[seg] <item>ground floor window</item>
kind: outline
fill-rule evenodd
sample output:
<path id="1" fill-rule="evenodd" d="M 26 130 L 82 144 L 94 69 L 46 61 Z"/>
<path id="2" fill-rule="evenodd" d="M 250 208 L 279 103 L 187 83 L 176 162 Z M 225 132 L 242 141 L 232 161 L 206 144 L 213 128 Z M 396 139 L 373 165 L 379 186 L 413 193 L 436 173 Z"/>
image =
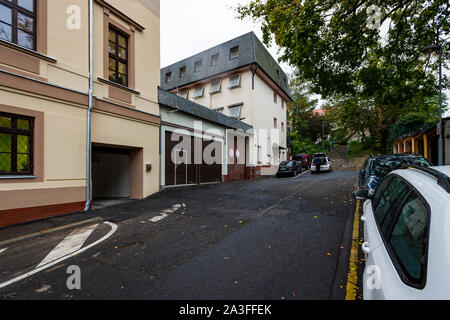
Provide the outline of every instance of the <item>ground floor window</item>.
<path id="1" fill-rule="evenodd" d="M 33 159 L 32 155 L 33 145 L 33 118 L 4 113 L 0 113 L 0 175 L 29 175 L 33 174 Z"/>

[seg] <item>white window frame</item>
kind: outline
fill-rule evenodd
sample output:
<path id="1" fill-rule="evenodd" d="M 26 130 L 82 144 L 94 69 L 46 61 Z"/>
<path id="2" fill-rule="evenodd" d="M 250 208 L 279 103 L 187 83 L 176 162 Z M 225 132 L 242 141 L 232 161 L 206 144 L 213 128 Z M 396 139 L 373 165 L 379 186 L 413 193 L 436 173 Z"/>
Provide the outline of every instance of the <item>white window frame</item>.
<path id="1" fill-rule="evenodd" d="M 202 66 L 203 64 L 202 60 L 197 60 L 199 61 L 195 61 L 194 64 L 194 73 L 200 72 L 202 70 Z"/>
<path id="2" fill-rule="evenodd" d="M 200 85 L 194 88 L 193 98 L 196 99 L 200 98 L 204 96 L 204 86 L 202 85 Z M 201 88 L 201 93 L 197 91 Z"/>
<path id="3" fill-rule="evenodd" d="M 238 105 L 233 105 L 228 107 L 229 111 L 229 116 L 233 118 L 239 119 L 241 116 L 242 112 L 242 108 L 243 104 L 236 104 Z M 231 113 L 231 109 L 236 109 L 234 108 L 239 108 L 239 112 L 237 116 L 233 116 Z"/>
<path id="4" fill-rule="evenodd" d="M 221 91 L 221 87 L 222 81 L 221 79 L 217 79 L 212 81 L 211 80 L 210 94 L 214 94 L 222 92 Z"/>
<path id="5" fill-rule="evenodd" d="M 239 46 L 236 46 L 230 49 L 230 60 L 231 60 L 235 59 L 239 57 Z"/>
<path id="6" fill-rule="evenodd" d="M 220 56 L 218 52 L 217 54 L 212 55 L 211 58 L 210 62 L 210 66 L 213 67 L 219 64 L 219 60 Z M 215 64 L 214 62 L 214 58 L 216 58 L 217 56 L 217 60 Z"/>
<path id="7" fill-rule="evenodd" d="M 185 90 L 180 90 L 179 92 L 179 96 L 183 98 L 188 99 L 189 94 L 189 90 L 187 89 L 183 89 Z"/>
<path id="8" fill-rule="evenodd" d="M 228 89 L 232 90 L 233 89 L 241 87 L 241 74 L 237 74 L 230 76 L 228 84 Z M 237 77 L 237 84 L 233 85 L 233 78 L 234 78 Z"/>

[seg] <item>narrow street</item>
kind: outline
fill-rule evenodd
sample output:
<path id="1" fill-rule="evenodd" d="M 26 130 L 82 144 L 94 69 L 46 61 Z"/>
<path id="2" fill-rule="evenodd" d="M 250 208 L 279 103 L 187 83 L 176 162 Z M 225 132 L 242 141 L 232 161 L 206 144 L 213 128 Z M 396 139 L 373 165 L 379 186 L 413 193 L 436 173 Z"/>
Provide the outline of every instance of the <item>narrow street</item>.
<path id="1" fill-rule="evenodd" d="M 273 299 L 277 300 L 306 299 L 345 299 L 347 277 L 355 204 L 350 193 L 355 189 L 357 176 L 355 171 L 335 171 L 316 175 L 307 172 L 295 178 L 263 178 L 251 181 L 166 190 L 145 200 L 89 212 L 90 217 L 103 217 L 105 222 L 89 227 L 58 232 L 30 241 L 19 242 L 7 248 L 0 248 L 0 299 L 230 299 Z M 77 265 L 81 272 L 81 290 L 69 290 L 66 283 L 69 276 L 67 267 Z M 1 286 L 22 276 L 20 280 Z"/>

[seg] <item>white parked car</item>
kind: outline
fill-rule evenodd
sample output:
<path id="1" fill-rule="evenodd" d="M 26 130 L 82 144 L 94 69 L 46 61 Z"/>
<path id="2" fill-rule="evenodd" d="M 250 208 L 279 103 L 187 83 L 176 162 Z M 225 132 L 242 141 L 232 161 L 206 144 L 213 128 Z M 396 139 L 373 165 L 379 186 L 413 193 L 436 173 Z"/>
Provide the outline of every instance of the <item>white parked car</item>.
<path id="1" fill-rule="evenodd" d="M 363 281 L 363 299 L 368 300 L 377 299 L 402 300 L 419 299 L 423 300 L 438 299 L 450 299 L 450 166 L 427 168 L 416 166 L 412 166 L 407 169 L 397 170 L 389 174 L 377 189 L 373 197 L 368 198 L 368 190 L 359 190 L 354 193 L 355 198 L 359 200 L 366 200 L 363 206 L 364 215 L 361 219 L 364 223 L 364 243 L 362 247 L 366 257 Z"/>
<path id="2" fill-rule="evenodd" d="M 311 173 L 324 172 L 331 172 L 332 170 L 332 162 L 329 158 L 324 155 L 326 154 L 315 154 L 313 159 L 311 163 Z"/>

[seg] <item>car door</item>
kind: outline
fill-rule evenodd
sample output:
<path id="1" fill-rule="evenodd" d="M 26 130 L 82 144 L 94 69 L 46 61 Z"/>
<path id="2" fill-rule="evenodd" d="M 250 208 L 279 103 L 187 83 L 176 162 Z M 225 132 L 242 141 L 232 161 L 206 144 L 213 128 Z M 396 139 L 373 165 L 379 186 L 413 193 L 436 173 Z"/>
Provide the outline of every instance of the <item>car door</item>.
<path id="1" fill-rule="evenodd" d="M 386 299 L 385 290 L 391 277 L 387 275 L 387 270 L 391 270 L 389 265 L 392 264 L 390 257 L 384 246 L 384 242 L 390 230 L 391 223 L 402 204 L 403 200 L 410 191 L 409 187 L 405 181 L 396 175 L 392 175 L 385 179 L 375 193 L 373 199 L 364 203 L 364 242 L 361 249 L 364 251 L 366 264 L 363 279 L 363 295 L 364 299 Z"/>

